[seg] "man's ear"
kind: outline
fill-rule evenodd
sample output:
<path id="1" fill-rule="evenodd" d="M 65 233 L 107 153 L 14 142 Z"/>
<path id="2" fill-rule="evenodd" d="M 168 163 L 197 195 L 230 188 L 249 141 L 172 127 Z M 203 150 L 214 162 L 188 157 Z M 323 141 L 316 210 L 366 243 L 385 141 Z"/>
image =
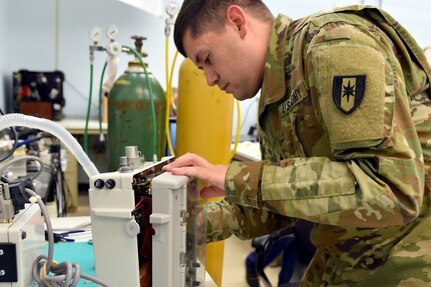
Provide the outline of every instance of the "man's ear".
<path id="1" fill-rule="evenodd" d="M 248 28 L 247 25 L 247 16 L 245 12 L 240 6 L 236 5 L 232 5 L 227 8 L 227 19 L 228 23 L 232 24 L 240 34 L 240 38 L 244 38 L 247 33 Z"/>

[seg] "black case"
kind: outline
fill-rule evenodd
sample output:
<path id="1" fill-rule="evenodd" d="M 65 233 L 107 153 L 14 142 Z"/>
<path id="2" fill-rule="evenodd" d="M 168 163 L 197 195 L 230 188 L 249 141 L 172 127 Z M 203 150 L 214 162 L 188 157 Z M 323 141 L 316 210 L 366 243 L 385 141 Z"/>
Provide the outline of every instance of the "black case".
<path id="1" fill-rule="evenodd" d="M 62 110 L 65 105 L 65 101 L 63 91 L 64 73 L 60 71 L 36 71 L 21 70 L 13 73 L 13 97 L 14 95 L 13 108 L 14 112 L 19 112 L 25 114 L 46 118 L 53 120 L 61 120 L 63 116 Z"/>

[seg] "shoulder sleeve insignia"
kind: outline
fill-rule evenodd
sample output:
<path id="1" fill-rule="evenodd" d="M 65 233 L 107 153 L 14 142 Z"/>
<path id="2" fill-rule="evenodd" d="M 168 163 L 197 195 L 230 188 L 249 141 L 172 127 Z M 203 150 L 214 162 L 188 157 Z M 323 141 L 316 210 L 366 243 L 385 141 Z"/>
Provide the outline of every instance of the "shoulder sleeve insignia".
<path id="1" fill-rule="evenodd" d="M 333 99 L 335 103 L 339 110 L 346 114 L 349 114 L 355 110 L 359 106 L 363 99 L 365 92 L 366 75 L 353 75 L 351 76 L 334 76 L 333 81 Z"/>

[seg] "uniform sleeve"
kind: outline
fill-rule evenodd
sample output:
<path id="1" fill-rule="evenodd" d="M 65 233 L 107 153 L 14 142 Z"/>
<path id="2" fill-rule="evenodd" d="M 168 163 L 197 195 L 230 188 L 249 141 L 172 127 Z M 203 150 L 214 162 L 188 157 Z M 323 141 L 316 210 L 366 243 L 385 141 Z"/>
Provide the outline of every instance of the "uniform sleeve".
<path id="1" fill-rule="evenodd" d="M 207 229 L 207 241 L 212 242 L 226 239 L 233 234 L 242 239 L 249 239 L 268 234 L 277 230 L 284 229 L 291 226 L 295 220 L 269 211 L 264 209 L 259 209 L 233 204 L 224 199 L 218 202 L 210 202 L 205 205 Z"/>
<path id="2" fill-rule="evenodd" d="M 231 203 L 252 208 L 260 208 L 289 217 L 327 224 L 354 227 L 381 227 L 407 224 L 419 215 L 423 199 L 425 171 L 420 141 L 415 130 L 415 120 L 411 115 L 409 99 L 413 96 L 407 94 L 401 66 L 394 53 L 393 44 L 379 31 L 370 32 L 368 27 L 353 27 L 347 25 L 336 31 L 323 29 L 310 44 L 305 56 L 306 73 L 309 73 L 309 84 L 315 112 L 328 136 L 333 157 L 312 157 L 287 159 L 276 164 L 268 162 L 248 163 L 233 162 L 230 166 L 225 182 L 227 198 Z M 425 118 L 429 121 L 429 107 Z"/>

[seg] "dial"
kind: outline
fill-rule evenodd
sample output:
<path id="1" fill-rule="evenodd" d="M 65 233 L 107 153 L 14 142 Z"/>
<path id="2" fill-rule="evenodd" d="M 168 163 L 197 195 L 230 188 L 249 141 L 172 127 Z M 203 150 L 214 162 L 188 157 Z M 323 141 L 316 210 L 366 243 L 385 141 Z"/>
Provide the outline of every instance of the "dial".
<path id="1" fill-rule="evenodd" d="M 90 35 L 90 39 L 95 43 L 98 43 L 100 41 L 102 33 L 101 34 L 101 29 L 97 27 L 95 27 L 91 29 L 89 35 Z"/>
<path id="2" fill-rule="evenodd" d="M 178 7 L 177 3 L 173 2 L 169 2 L 166 8 L 166 10 L 167 14 L 171 17 L 175 16 L 179 11 L 179 7 Z"/>
<path id="3" fill-rule="evenodd" d="M 119 32 L 118 28 L 114 25 L 110 25 L 107 30 L 106 33 L 107 37 L 111 40 L 116 40 L 118 38 Z"/>

